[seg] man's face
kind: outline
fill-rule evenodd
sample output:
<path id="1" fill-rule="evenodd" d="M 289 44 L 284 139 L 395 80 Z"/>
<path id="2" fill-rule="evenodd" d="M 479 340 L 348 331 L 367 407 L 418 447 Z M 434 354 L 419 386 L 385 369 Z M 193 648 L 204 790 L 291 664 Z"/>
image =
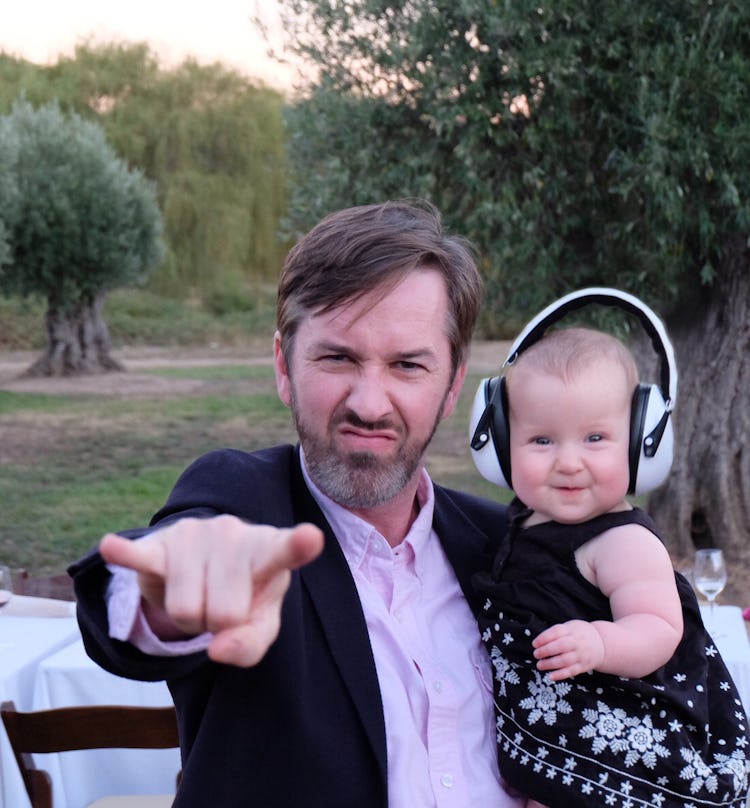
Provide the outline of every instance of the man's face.
<path id="1" fill-rule="evenodd" d="M 415 270 L 386 294 L 381 288 L 334 310 L 311 316 L 299 324 L 289 365 L 281 351 L 279 334 L 275 342 L 275 362 L 278 392 L 283 402 L 291 407 L 309 471 L 316 485 L 331 498 L 350 509 L 369 509 L 389 501 L 402 492 L 416 487 L 424 453 L 440 420 L 452 412 L 465 375 L 464 365 L 451 379 L 451 352 L 446 330 L 448 310 L 447 290 L 442 276 L 434 270 Z"/>

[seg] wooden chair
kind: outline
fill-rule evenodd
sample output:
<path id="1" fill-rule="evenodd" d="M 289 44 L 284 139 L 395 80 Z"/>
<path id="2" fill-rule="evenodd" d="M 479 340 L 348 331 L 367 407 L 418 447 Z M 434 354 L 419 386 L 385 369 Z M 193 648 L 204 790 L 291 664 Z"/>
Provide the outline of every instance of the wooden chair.
<path id="1" fill-rule="evenodd" d="M 47 772 L 36 768 L 32 755 L 77 750 L 110 748 L 163 749 L 179 746 L 178 730 L 175 709 L 171 707 L 158 708 L 121 706 L 93 706 L 60 708 L 30 712 L 18 712 L 12 700 L 0 704 L 0 713 L 33 808 L 53 808 L 51 778 Z M 172 804 L 175 795 L 160 795 L 152 796 L 136 795 L 128 796 L 106 797 L 90 803 L 89 808 L 163 808 Z"/>
<path id="2" fill-rule="evenodd" d="M 59 574 L 43 577 L 31 577 L 26 569 L 19 569 L 14 576 L 14 590 L 16 594 L 57 599 L 69 601 L 75 601 L 75 597 L 72 579 L 66 574 Z"/>

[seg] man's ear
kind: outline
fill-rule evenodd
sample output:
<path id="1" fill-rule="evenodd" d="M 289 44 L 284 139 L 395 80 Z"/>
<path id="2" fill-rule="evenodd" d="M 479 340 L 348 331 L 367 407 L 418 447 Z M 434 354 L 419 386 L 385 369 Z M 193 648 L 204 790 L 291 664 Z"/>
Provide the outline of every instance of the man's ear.
<path id="1" fill-rule="evenodd" d="M 291 406 L 291 385 L 286 358 L 282 350 L 281 339 L 280 332 L 276 331 L 274 335 L 273 353 L 274 359 L 274 368 L 276 380 L 277 392 L 280 399 L 286 406 Z"/>
<path id="2" fill-rule="evenodd" d="M 445 399 L 442 410 L 441 418 L 447 418 L 453 413 L 457 404 L 467 373 L 467 363 L 462 363 L 457 369 L 450 387 Z"/>

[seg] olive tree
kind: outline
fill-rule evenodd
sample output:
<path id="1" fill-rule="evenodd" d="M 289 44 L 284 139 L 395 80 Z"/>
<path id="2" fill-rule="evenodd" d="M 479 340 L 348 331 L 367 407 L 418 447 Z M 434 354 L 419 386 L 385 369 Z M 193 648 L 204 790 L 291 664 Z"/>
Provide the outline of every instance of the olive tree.
<path id="1" fill-rule="evenodd" d="M 119 369 L 119 365 L 110 355 L 110 341 L 102 310 L 107 293 L 117 287 L 135 284 L 143 279 L 157 266 L 163 254 L 161 218 L 153 187 L 140 172 L 131 169 L 113 151 L 100 127 L 73 114 L 65 115 L 55 102 L 36 109 L 25 100 L 17 101 L 10 114 L 0 118 L 0 143 L 5 144 L 4 156 L 0 161 L 0 181 L 13 186 L 15 193 L 0 197 L 0 218 L 9 250 L 9 260 L 0 269 L 0 290 L 9 294 L 44 297 L 47 305 L 45 320 L 47 343 L 44 353 L 27 371 L 33 375 L 71 375 Z"/>
<path id="2" fill-rule="evenodd" d="M 483 325 L 485 336 L 510 334 L 529 316 L 563 293 L 589 285 L 612 285 L 634 293 L 663 315 L 674 342 L 681 379 L 675 416 L 677 443 L 672 475 L 649 503 L 677 556 L 688 556 L 696 546 L 722 546 L 733 561 L 743 562 L 750 533 L 750 251 L 750 119 L 747 114 L 747 88 L 750 84 L 750 4 L 737 0 L 685 0 L 679 3 L 648 0 L 497 0 L 408 0 L 396 3 L 379 0 L 281 0 L 288 48 L 315 67 L 299 101 L 289 112 L 290 156 L 294 169 L 289 228 L 302 229 L 328 209 L 392 196 L 425 195 L 442 208 L 449 223 L 471 237 L 482 251 L 487 288 Z"/>

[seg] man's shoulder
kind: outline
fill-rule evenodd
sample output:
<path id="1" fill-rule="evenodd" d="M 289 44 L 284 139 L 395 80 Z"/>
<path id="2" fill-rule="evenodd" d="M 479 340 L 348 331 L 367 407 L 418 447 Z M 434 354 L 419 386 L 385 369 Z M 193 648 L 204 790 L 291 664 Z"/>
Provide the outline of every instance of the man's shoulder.
<path id="1" fill-rule="evenodd" d="M 283 444 L 252 451 L 229 448 L 214 449 L 199 457 L 189 465 L 184 474 L 193 473 L 198 470 L 210 470 L 214 472 L 237 472 L 267 474 L 273 471 L 288 472 L 294 460 L 296 453 L 295 447 L 289 444 Z"/>
<path id="2" fill-rule="evenodd" d="M 489 566 L 502 538 L 507 531 L 507 507 L 500 503 L 471 494 L 435 485 L 435 503 L 434 526 L 466 596 L 470 603 L 474 603 L 474 592 L 470 584 L 473 575 Z"/>
<path id="3" fill-rule="evenodd" d="M 218 513 L 231 513 L 247 520 L 273 524 L 288 524 L 291 517 L 291 489 L 298 461 L 295 446 L 280 445 L 251 452 L 234 449 L 219 449 L 206 453 L 191 463 L 178 479 L 165 505 L 153 518 L 152 523 L 185 515 L 206 516 Z"/>
<path id="4" fill-rule="evenodd" d="M 507 505 L 476 495 L 434 484 L 436 508 L 436 513 L 445 518 L 450 518 L 452 514 L 463 520 L 470 520 L 479 530 L 488 535 L 495 536 L 499 530 L 504 531 L 507 527 Z"/>

